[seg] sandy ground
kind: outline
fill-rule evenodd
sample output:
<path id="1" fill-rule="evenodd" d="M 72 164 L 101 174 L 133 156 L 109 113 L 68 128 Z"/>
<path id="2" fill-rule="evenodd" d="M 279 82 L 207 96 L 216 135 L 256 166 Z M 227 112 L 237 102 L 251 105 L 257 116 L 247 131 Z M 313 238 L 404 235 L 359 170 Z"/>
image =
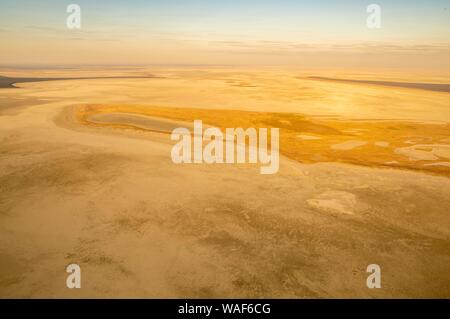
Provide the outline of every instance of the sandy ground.
<path id="1" fill-rule="evenodd" d="M 446 177 L 401 170 L 372 168 L 334 163 L 302 164 L 282 156 L 278 175 L 260 175 L 258 165 L 174 165 L 170 157 L 171 145 L 167 134 L 140 131 L 85 127 L 74 119 L 74 107 L 84 103 L 135 103 L 154 102 L 190 106 L 199 101 L 201 107 L 219 108 L 220 99 L 237 108 L 238 90 L 226 88 L 214 77 L 196 81 L 181 79 L 183 73 L 176 73 L 177 79 L 165 84 L 163 79 L 114 79 L 29 83 L 18 85 L 22 89 L 2 89 L 2 101 L 8 101 L 8 112 L 0 116 L 0 297 L 336 297 L 450 297 L 450 180 Z M 442 93 L 432 92 L 435 103 L 425 112 L 410 105 L 411 112 L 400 112 L 403 102 L 395 104 L 385 116 L 401 119 L 412 117 L 425 121 L 450 119 L 450 115 Z M 77 262 L 82 268 L 82 288 L 72 290 L 65 287 L 65 266 Z M 366 288 L 366 266 L 375 263 L 382 268 L 382 289 Z M 242 101 L 242 109 L 269 108 L 283 104 L 282 90 L 272 104 L 247 95 Z M 202 91 L 192 89 L 196 83 L 211 85 L 207 90 L 224 94 L 199 96 Z M 315 114 L 328 116 L 337 111 L 325 105 L 332 97 L 328 98 Z M 369 102 L 361 115 L 379 117 Z M 390 97 L 403 94 L 412 99 L 423 94 L 413 90 L 410 97 L 402 88 Z M 288 100 L 283 112 L 301 107 Z M 343 117 L 350 114 L 346 104 L 338 109 Z M 305 101 L 305 110 L 312 110 L 312 98 Z M 262 75 L 259 83 L 271 80 Z M 177 96 L 178 101 L 171 100 L 170 92 Z"/>

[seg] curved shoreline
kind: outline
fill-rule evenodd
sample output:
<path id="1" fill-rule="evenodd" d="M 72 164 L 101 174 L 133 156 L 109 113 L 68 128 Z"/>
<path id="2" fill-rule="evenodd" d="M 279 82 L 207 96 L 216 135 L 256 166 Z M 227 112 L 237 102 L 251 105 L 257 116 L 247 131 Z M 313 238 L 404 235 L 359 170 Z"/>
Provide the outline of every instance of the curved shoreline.
<path id="1" fill-rule="evenodd" d="M 32 77 L 28 78 L 16 77 L 6 77 L 0 76 L 0 88 L 18 88 L 14 85 L 20 83 L 34 82 L 53 81 L 76 80 L 104 79 L 125 79 L 158 78 L 162 78 L 155 76 L 121 76 L 99 77 L 59 77 L 61 78 L 55 77 L 43 78 L 35 77 L 37 78 Z"/>

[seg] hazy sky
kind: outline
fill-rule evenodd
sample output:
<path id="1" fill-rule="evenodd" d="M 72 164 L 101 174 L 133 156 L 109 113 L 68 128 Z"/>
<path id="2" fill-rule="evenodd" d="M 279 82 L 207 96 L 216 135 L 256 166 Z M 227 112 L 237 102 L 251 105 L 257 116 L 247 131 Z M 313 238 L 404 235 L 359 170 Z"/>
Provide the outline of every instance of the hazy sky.
<path id="1" fill-rule="evenodd" d="M 255 1 L 251 0 L 205 1 L 98 0 L 44 1 L 0 0 L 0 64 L 55 64 L 214 64 L 225 65 L 234 64 L 295 65 L 311 67 L 395 67 L 441 69 L 450 69 L 450 0 L 365 1 L 359 0 L 311 1 L 291 0 Z M 81 6 L 81 30 L 69 30 L 66 25 L 66 7 L 73 2 Z M 369 29 L 366 25 L 367 16 L 366 7 L 372 3 L 380 4 L 382 11 L 380 29 Z"/>

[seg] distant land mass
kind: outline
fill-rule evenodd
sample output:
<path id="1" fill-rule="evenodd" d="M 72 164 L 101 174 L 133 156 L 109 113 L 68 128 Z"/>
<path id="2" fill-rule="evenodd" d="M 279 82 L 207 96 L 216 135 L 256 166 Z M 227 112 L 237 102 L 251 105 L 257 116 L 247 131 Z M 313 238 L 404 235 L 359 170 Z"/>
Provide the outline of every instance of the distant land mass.
<path id="1" fill-rule="evenodd" d="M 356 83 L 377 85 L 408 88 L 419 89 L 431 91 L 445 92 L 450 93 L 450 84 L 440 83 L 421 83 L 399 82 L 383 81 L 365 80 L 343 79 L 337 78 L 333 78 L 314 76 L 309 77 L 309 79 L 330 81 L 339 82 Z"/>
<path id="2" fill-rule="evenodd" d="M 97 79 L 117 79 L 124 78 L 122 79 L 145 78 L 158 78 L 152 75 L 148 75 L 146 76 L 121 76 L 99 77 L 49 77 L 45 78 L 35 77 L 8 77 L 0 76 L 0 88 L 18 88 L 13 85 L 17 83 L 34 82 L 49 81 L 72 80 Z"/>

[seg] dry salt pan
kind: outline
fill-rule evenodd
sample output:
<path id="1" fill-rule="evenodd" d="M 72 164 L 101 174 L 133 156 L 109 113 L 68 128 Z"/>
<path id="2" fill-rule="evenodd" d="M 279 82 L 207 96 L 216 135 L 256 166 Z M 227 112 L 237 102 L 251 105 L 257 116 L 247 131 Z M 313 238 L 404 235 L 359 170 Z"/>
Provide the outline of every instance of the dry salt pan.
<path id="1" fill-rule="evenodd" d="M 427 160 L 431 161 L 435 160 L 439 160 L 439 158 L 450 158 L 450 145 L 425 144 L 420 144 L 409 147 L 396 148 L 395 153 L 408 157 L 410 161 L 414 161 Z"/>
<path id="2" fill-rule="evenodd" d="M 303 140 L 320 140 L 321 138 L 317 136 L 309 135 L 297 135 L 297 137 Z"/>
<path id="3" fill-rule="evenodd" d="M 353 149 L 367 144 L 368 143 L 364 141 L 352 140 L 353 141 L 349 141 L 337 144 L 332 145 L 331 148 L 335 150 L 351 150 Z"/>
<path id="4" fill-rule="evenodd" d="M 375 142 L 375 145 L 381 147 L 388 147 L 390 144 L 387 142 L 381 141 L 377 141 L 379 142 Z"/>
<path id="5" fill-rule="evenodd" d="M 450 167 L 450 162 L 436 162 L 438 163 L 434 163 L 424 164 L 424 166 L 441 166 Z"/>

